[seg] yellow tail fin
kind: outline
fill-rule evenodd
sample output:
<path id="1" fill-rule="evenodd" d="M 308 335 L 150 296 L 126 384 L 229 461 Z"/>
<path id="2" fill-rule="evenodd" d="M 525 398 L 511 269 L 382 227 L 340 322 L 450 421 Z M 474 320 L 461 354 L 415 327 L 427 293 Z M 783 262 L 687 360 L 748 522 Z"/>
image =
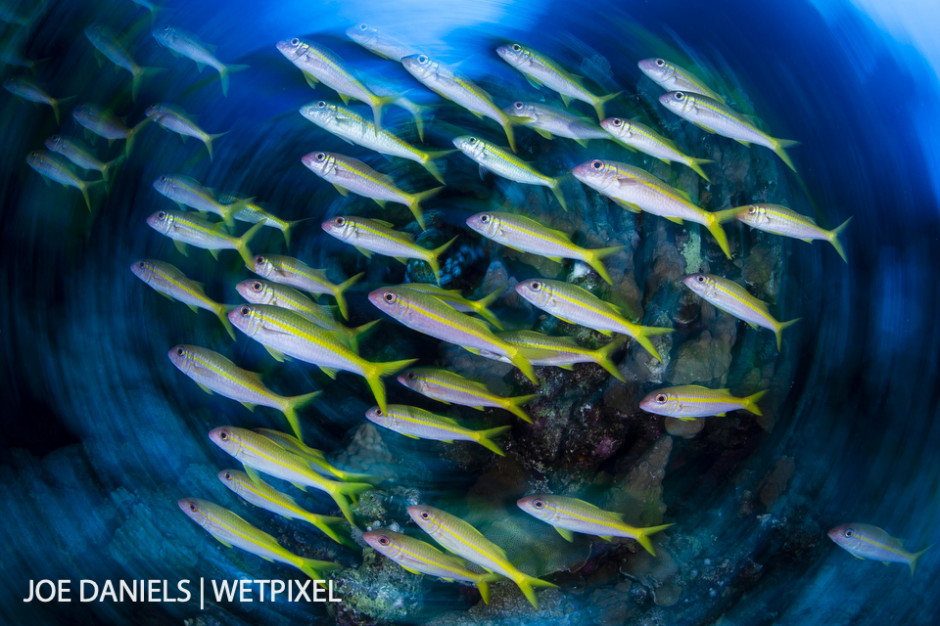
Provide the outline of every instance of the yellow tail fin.
<path id="1" fill-rule="evenodd" d="M 335 286 L 332 293 L 336 300 L 341 314 L 344 319 L 348 319 L 348 311 L 344 293 L 354 284 L 360 280 L 364 273 L 359 273 L 340 284 Z"/>
<path id="2" fill-rule="evenodd" d="M 850 217 L 837 227 L 829 232 L 828 240 L 833 246 L 845 262 L 847 263 L 847 258 L 841 243 L 837 238 L 853 218 Z"/>
<path id="3" fill-rule="evenodd" d="M 406 367 L 417 361 L 417 359 L 408 359 L 399 361 L 378 363 L 365 361 L 362 363 L 363 371 L 363 375 L 366 379 L 381 410 L 387 411 L 385 390 L 382 378 L 396 373 Z"/>
<path id="4" fill-rule="evenodd" d="M 503 426 L 495 428 L 480 431 L 476 431 L 475 441 L 500 456 L 505 456 L 505 453 L 490 439 L 510 429 L 512 426 Z"/>
<path id="5" fill-rule="evenodd" d="M 762 390 L 751 395 L 746 398 L 745 399 L 744 409 L 756 415 L 761 416 L 763 415 L 761 410 L 757 404 L 758 401 L 766 394 L 768 390 Z"/>
<path id="6" fill-rule="evenodd" d="M 425 260 L 430 266 L 434 274 L 436 280 L 440 285 L 440 270 L 438 260 L 439 256 L 457 239 L 457 235 L 438 248 L 428 251 L 428 255 Z"/>
<path id="7" fill-rule="evenodd" d="M 605 248 L 585 250 L 583 260 L 598 273 L 605 282 L 612 285 L 612 281 L 602 261 L 603 258 L 610 255 L 623 250 L 626 246 L 614 246 Z"/>

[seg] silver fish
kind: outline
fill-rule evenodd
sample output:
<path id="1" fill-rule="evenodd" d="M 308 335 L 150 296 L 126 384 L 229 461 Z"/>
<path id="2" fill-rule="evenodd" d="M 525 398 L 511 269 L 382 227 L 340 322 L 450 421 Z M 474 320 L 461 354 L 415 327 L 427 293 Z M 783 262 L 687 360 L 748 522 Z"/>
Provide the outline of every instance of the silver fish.
<path id="1" fill-rule="evenodd" d="M 204 131 L 179 107 L 165 103 L 152 105 L 146 109 L 145 116 L 171 132 L 178 133 L 185 142 L 185 137 L 193 137 L 199 139 L 205 146 L 210 157 L 210 162 L 213 158 L 212 141 L 228 133 L 228 131 L 216 134 L 209 134 Z"/>
<path id="2" fill-rule="evenodd" d="M 71 168 L 69 164 L 58 155 L 47 151 L 43 150 L 30 152 L 26 158 L 27 164 L 46 179 L 50 179 L 63 185 L 77 188 L 82 194 L 88 210 L 92 211 L 88 190 L 92 185 L 96 185 L 104 182 L 104 180 L 88 181 L 83 180 Z"/>
<path id="3" fill-rule="evenodd" d="M 219 74 L 223 95 L 227 96 L 230 74 L 247 68 L 247 65 L 227 65 L 218 60 L 214 54 L 213 47 L 202 42 L 194 35 L 171 26 L 165 26 L 153 31 L 152 33 L 157 42 L 171 50 L 175 54 L 181 55 L 195 62 L 200 73 L 206 65 L 213 67 Z"/>

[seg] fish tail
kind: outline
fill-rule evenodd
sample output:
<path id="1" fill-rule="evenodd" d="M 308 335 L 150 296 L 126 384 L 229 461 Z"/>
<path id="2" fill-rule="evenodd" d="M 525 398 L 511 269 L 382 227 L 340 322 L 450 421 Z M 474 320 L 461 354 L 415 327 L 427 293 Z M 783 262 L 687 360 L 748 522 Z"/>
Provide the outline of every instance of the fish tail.
<path id="1" fill-rule="evenodd" d="M 252 255 L 248 247 L 248 243 L 264 225 L 264 222 L 258 222 L 249 229 L 241 236 L 234 240 L 235 246 L 237 250 L 244 260 L 247 267 L 252 267 Z"/>
<path id="2" fill-rule="evenodd" d="M 233 341 L 236 341 L 236 335 L 233 327 L 227 316 L 229 307 L 223 303 L 215 303 L 214 312 Z"/>
<path id="3" fill-rule="evenodd" d="M 602 121 L 605 117 L 604 107 L 606 103 L 621 95 L 623 91 L 619 91 L 608 95 L 594 98 L 592 102 L 599 121 Z"/>
<path id="4" fill-rule="evenodd" d="M 82 181 L 78 187 L 83 196 L 86 206 L 90 212 L 92 212 L 92 208 L 90 200 L 89 189 L 89 183 Z M 95 181 L 98 182 L 104 182 L 102 181 Z"/>
<path id="5" fill-rule="evenodd" d="M 348 319 L 348 309 L 344 294 L 351 286 L 360 280 L 364 273 L 359 273 L 340 284 L 335 286 L 332 294 L 337 301 L 340 312 L 344 319 Z"/>
<path id="6" fill-rule="evenodd" d="M 796 168 L 785 150 L 786 148 L 795 146 L 799 144 L 799 141 L 771 138 L 772 149 L 784 162 L 792 171 L 796 172 Z"/>
<path id="7" fill-rule="evenodd" d="M 499 330 L 504 329 L 498 318 L 487 308 L 505 292 L 505 288 L 498 288 L 477 301 L 468 301 L 468 305 L 474 312 L 482 317 L 489 323 Z"/>
<path id="8" fill-rule="evenodd" d="M 853 218 L 850 217 L 836 228 L 828 232 L 828 241 L 832 244 L 843 260 L 847 263 L 847 258 L 841 243 L 837 238 Z"/>
<path id="9" fill-rule="evenodd" d="M 438 151 L 429 151 L 421 153 L 421 163 L 432 176 L 442 184 L 445 182 L 438 166 L 434 161 L 454 151 L 455 150 L 440 150 Z"/>
<path id="10" fill-rule="evenodd" d="M 687 161 L 683 162 L 707 182 L 711 182 L 700 166 L 713 163 L 714 161 L 710 159 L 699 159 L 690 157 Z"/>
<path id="11" fill-rule="evenodd" d="M 769 390 L 762 390 L 751 395 L 745 398 L 744 409 L 758 416 L 762 416 L 763 414 L 757 403 Z"/>
<path id="12" fill-rule="evenodd" d="M 372 484 L 361 482 L 344 482 L 338 484 L 337 489 L 338 493 L 348 496 L 354 503 L 356 500 L 355 496 L 363 492 L 375 488 Z"/>
<path id="13" fill-rule="evenodd" d="M 613 352 L 619 348 L 626 341 L 626 337 L 620 336 L 593 352 L 592 357 L 593 362 L 600 366 L 617 379 L 622 382 L 626 382 L 624 376 L 617 368 L 612 359 Z"/>
<path id="14" fill-rule="evenodd" d="M 713 236 L 728 259 L 731 259 L 730 246 L 722 226 L 722 219 L 730 219 L 735 216 L 736 212 L 730 209 L 729 210 L 713 213 L 706 214 L 705 219 L 705 227 Z M 726 213 L 729 217 L 726 218 Z"/>
<path id="15" fill-rule="evenodd" d="M 776 343 L 778 352 L 780 351 L 782 344 L 782 331 L 785 329 L 801 320 L 801 318 L 797 318 L 783 323 L 779 323 L 774 327 L 774 331 L 776 336 Z"/>
<path id="16" fill-rule="evenodd" d="M 502 426 L 494 428 L 479 431 L 475 431 L 474 437 L 476 442 L 500 456 L 505 456 L 505 453 L 490 439 L 497 436 L 510 429 L 512 426 Z"/>
<path id="17" fill-rule="evenodd" d="M 457 235 L 444 244 L 432 250 L 428 250 L 428 255 L 426 259 L 427 263 L 430 265 L 436 280 L 440 285 L 440 280 L 439 256 L 457 239 Z"/>
<path id="18" fill-rule="evenodd" d="M 59 100 L 54 98 L 50 98 L 48 102 L 53 111 L 54 116 L 57 126 L 61 125 L 60 114 Z"/>
<path id="19" fill-rule="evenodd" d="M 144 119 L 129 130 L 125 142 L 125 157 L 129 157 L 134 141 L 139 130 L 152 120 L 146 117 Z"/>
<path id="20" fill-rule="evenodd" d="M 422 143 L 424 140 L 424 121 L 422 115 L 423 111 L 429 107 L 424 107 L 415 105 L 414 109 L 412 110 L 412 114 L 419 139 Z"/>
<path id="21" fill-rule="evenodd" d="M 323 561 L 301 557 L 298 556 L 294 565 L 310 578 L 315 581 L 324 580 L 321 571 L 332 571 L 337 569 L 341 566 L 335 563 L 327 561 Z"/>
<path id="22" fill-rule="evenodd" d="M 308 512 L 305 511 L 301 518 L 314 526 L 335 542 L 349 546 L 349 539 L 339 534 L 334 526 L 340 527 L 346 523 L 342 517 L 326 516 Z"/>
<path id="23" fill-rule="evenodd" d="M 223 96 L 227 97 L 229 85 L 229 78 L 230 74 L 236 72 L 244 70 L 248 68 L 248 65 L 228 65 L 220 64 L 219 68 L 218 68 Z"/>
<path id="24" fill-rule="evenodd" d="M 302 407 L 311 402 L 323 393 L 320 391 L 311 392 L 311 393 L 284 398 L 284 403 L 283 412 L 288 421 L 295 436 L 302 442 L 302 437 L 297 410 Z"/>
<path id="25" fill-rule="evenodd" d="M 408 206 L 422 230 L 426 230 L 425 224 L 421 208 L 420 203 L 437 194 L 444 188 L 444 186 L 440 186 L 421 192 L 409 195 L 409 199 Z"/>
<path id="26" fill-rule="evenodd" d="M 511 117 L 501 113 L 500 118 L 500 123 L 506 135 L 510 147 L 515 154 L 517 151 L 514 135 L 513 124 L 515 123 Z"/>
<path id="27" fill-rule="evenodd" d="M 285 240 L 285 245 L 289 248 L 290 241 L 290 237 L 293 227 L 299 223 L 304 220 L 294 220 L 292 221 L 284 221 L 281 225 L 281 229 L 283 236 Z"/>
<path id="28" fill-rule="evenodd" d="M 351 348 L 358 354 L 359 348 L 359 338 L 382 320 L 375 320 L 349 330 L 349 343 Z"/>
<path id="29" fill-rule="evenodd" d="M 650 337 L 667 334 L 673 332 L 674 328 L 656 327 L 651 327 L 632 325 L 631 330 L 633 331 L 631 335 L 643 348 L 658 360 L 662 360 L 660 354 L 650 340 Z"/>
<path id="30" fill-rule="evenodd" d="M 206 135 L 206 139 L 204 141 L 208 153 L 210 158 L 210 162 L 213 161 L 213 150 L 212 146 L 214 140 L 226 134 L 231 131 L 226 131 L 226 132 L 214 134 L 210 134 Z"/>
<path id="31" fill-rule="evenodd" d="M 562 181 L 561 176 L 557 178 L 553 178 L 550 186 L 553 193 L 559 203 L 567 213 L 567 205 L 563 194 L 561 188 L 561 183 Z"/>
<path id="32" fill-rule="evenodd" d="M 132 72 L 132 84 L 131 88 L 132 96 L 132 101 L 136 102 L 136 99 L 139 92 L 139 88 L 142 81 L 146 76 L 151 76 L 163 70 L 163 68 L 138 66 L 135 71 Z"/>
<path id="33" fill-rule="evenodd" d="M 934 545 L 933 544 L 912 555 L 909 564 L 912 576 L 913 576 L 918 562 L 921 556 Z"/>
<path id="34" fill-rule="evenodd" d="M 603 248 L 586 250 L 584 254 L 584 261 L 598 273 L 607 283 L 612 285 L 612 281 L 602 261 L 603 258 L 610 255 L 623 250 L 626 246 L 614 246 Z"/>
<path id="35" fill-rule="evenodd" d="M 476 585 L 485 604 L 489 604 L 490 594 L 489 582 L 497 580 L 499 577 L 493 573 L 488 575 L 481 575 L 476 581 Z"/>
<path id="36" fill-rule="evenodd" d="M 226 205 L 220 205 L 221 215 L 224 221 L 226 227 L 230 230 L 234 228 L 234 222 L 235 216 L 249 205 L 253 200 L 253 198 L 240 198 Z"/>
<path id="37" fill-rule="evenodd" d="M 393 96 L 379 97 L 381 96 L 374 96 L 369 103 L 373 113 L 374 123 L 377 130 L 381 130 L 381 115 L 382 109 L 385 105 L 393 103 L 397 99 Z"/>
<path id="38" fill-rule="evenodd" d="M 416 359 L 409 359 L 405 360 L 390 362 L 363 362 L 363 374 L 366 379 L 381 410 L 386 412 L 387 408 L 384 384 L 382 380 L 383 377 L 392 375 L 418 360 Z"/>
<path id="39" fill-rule="evenodd" d="M 525 574 L 517 571 L 517 575 L 511 578 L 517 585 L 534 608 L 538 608 L 537 601 L 533 587 L 543 587 L 554 588 L 558 585 Z"/>
<path id="40" fill-rule="evenodd" d="M 627 527 L 638 543 L 648 552 L 654 557 L 656 553 L 649 536 L 662 531 L 674 525 L 671 523 L 669 524 L 644 528 L 637 528 Z"/>
<path id="41" fill-rule="evenodd" d="M 520 407 L 523 405 L 539 397 L 539 394 L 530 394 L 532 395 L 527 395 L 504 398 L 503 408 L 522 420 L 528 423 L 532 423 L 533 421 L 525 411 Z"/>
<path id="42" fill-rule="evenodd" d="M 113 184 L 113 178 L 109 179 L 109 174 L 115 175 L 111 168 L 117 168 L 126 159 L 126 155 L 120 155 L 113 160 L 103 164 L 101 171 L 102 179 L 106 181 L 106 189 L 109 190 Z"/>
<path id="43" fill-rule="evenodd" d="M 519 348 L 510 344 L 506 344 L 508 348 L 506 354 L 514 365 L 533 383 L 538 384 L 538 380 L 535 375 L 533 366 L 528 359 L 524 356 Z"/>

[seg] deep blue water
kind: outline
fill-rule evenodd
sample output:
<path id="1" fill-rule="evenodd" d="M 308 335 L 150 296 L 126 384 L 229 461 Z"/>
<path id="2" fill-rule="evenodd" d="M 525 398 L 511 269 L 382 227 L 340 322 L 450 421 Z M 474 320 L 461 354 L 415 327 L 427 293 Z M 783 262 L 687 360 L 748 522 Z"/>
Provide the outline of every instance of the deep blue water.
<path id="1" fill-rule="evenodd" d="M 359 556 L 300 526 L 249 508 L 217 482 L 215 473 L 235 464 L 207 440 L 206 431 L 220 425 L 283 427 L 281 416 L 265 408 L 250 413 L 228 399 L 203 394 L 168 363 L 165 352 L 175 343 L 195 343 L 219 350 L 288 395 L 323 387 L 326 399 L 304 414 L 308 440 L 356 469 L 357 434 L 372 400 L 360 378 L 342 373 L 335 382 L 303 363 L 277 364 L 242 334 L 233 345 L 212 315 L 162 299 L 126 269 L 137 258 L 152 257 L 175 263 L 219 301 L 238 302 L 233 283 L 251 277 L 232 252 L 215 261 L 198 249 L 184 257 L 144 223 L 147 214 L 173 206 L 150 187 L 160 173 L 184 172 L 212 187 L 252 195 L 281 217 L 300 220 L 288 252 L 340 279 L 365 270 L 367 286 L 400 282 L 417 274 L 387 259 L 366 260 L 320 231 L 319 221 L 343 213 L 382 215 L 368 200 L 342 197 L 300 165 L 300 155 L 319 149 L 368 156 L 311 125 L 296 112 L 306 102 L 335 96 L 327 89 L 312 91 L 273 46 L 280 39 L 304 35 L 335 49 L 352 65 L 414 89 L 407 73 L 348 42 L 344 29 L 362 20 L 384 25 L 478 79 L 502 107 L 516 99 L 558 100 L 534 89 L 490 51 L 499 40 L 515 37 L 547 52 L 604 91 L 625 90 L 608 112 L 653 121 L 695 153 L 720 148 L 751 164 L 747 188 L 716 180 L 709 196 L 742 205 L 756 198 L 790 203 L 831 227 L 854 215 L 845 237 L 848 265 L 827 245 L 765 239 L 729 226 L 736 261 L 709 256 L 713 271 L 741 274 L 756 263 L 750 249 L 773 252 L 779 318 L 801 317 L 777 356 L 769 334 L 738 328 L 728 384 L 742 384 L 755 366 L 773 370 L 773 429 L 735 420 L 676 443 L 662 483 L 669 551 L 681 569 L 678 602 L 666 607 L 652 602 L 657 583 L 624 575 L 557 574 L 562 600 L 544 600 L 543 613 L 471 609 L 480 621 L 554 623 L 553 607 L 567 607 L 569 623 L 620 623 L 625 616 L 643 623 L 928 624 L 940 609 L 934 586 L 940 553 L 926 552 L 913 579 L 904 566 L 856 560 L 827 539 L 825 530 L 850 520 L 877 524 L 916 550 L 940 541 L 938 331 L 933 323 L 938 309 L 938 85 L 936 68 L 846 3 L 659 2 L 644 4 L 523 2 L 458 4 L 444 12 L 426 6 L 361 2 L 173 3 L 156 17 L 218 45 L 219 59 L 251 67 L 232 76 L 229 96 L 223 99 L 214 73 L 172 56 L 152 39 L 148 14 L 130 2 L 75 2 L 51 5 L 21 39 L 25 57 L 41 60 L 34 77 L 57 96 L 77 96 L 64 104 L 61 130 L 48 108 L 0 94 L 6 141 L 0 163 L 2 228 L 4 410 L 0 459 L 0 607 L 5 623 L 104 622 L 162 623 L 200 617 L 197 604 L 22 604 L 29 579 L 109 579 L 288 578 L 296 572 L 220 546 L 179 512 L 175 500 L 189 495 L 218 501 L 306 554 L 359 570 L 372 590 L 390 584 Z M 555 532 L 522 520 L 512 501 L 534 490 L 582 483 L 595 498 L 636 463 L 650 434 L 631 421 L 613 454 L 579 474 L 574 456 L 558 453 L 537 473 L 502 475 L 509 488 L 480 486 L 478 476 L 501 477 L 491 456 L 461 456 L 446 446 L 382 434 L 397 482 L 383 493 L 389 520 L 419 534 L 404 512 L 402 495 L 472 511 L 491 490 L 503 498 L 478 517 L 508 516 L 525 534 Z M 44 185 L 24 159 L 54 132 L 82 135 L 68 111 L 82 101 L 111 107 L 134 123 L 154 101 L 180 104 L 209 132 L 223 132 L 210 163 L 201 145 L 154 127 L 144 128 L 109 192 L 92 191 L 94 213 L 88 214 L 76 190 Z M 709 137 L 659 107 L 634 61 L 658 54 L 706 70 L 776 135 L 801 141 L 791 153 L 805 188 L 767 151 Z M 483 178 L 458 154 L 446 159 L 447 190 L 430 206 L 439 235 L 463 233 L 446 273 L 451 286 L 471 291 L 481 282 L 495 250 L 460 225 L 470 213 L 510 202 L 544 216 L 558 209 L 551 199 Z M 640 234 L 630 266 L 646 316 L 678 306 L 682 287 L 644 290 L 655 275 L 655 242 L 682 229 L 634 219 L 574 182 L 569 189 L 569 228 Z M 283 603 L 268 605 L 210 605 L 203 616 L 218 623 L 358 623 L 397 617 Z M 128 72 L 98 65 L 82 29 L 95 20 L 129 35 L 138 62 L 166 69 L 145 81 L 136 102 L 130 102 Z M 363 352 L 375 361 L 420 356 L 427 363 L 461 358 L 386 318 Z M 585 148 L 518 129 L 520 144 L 545 171 L 560 172 L 592 157 L 623 157 L 624 150 L 596 142 Z M 424 599 L 415 621 L 455 620 L 477 601 L 465 588 L 411 577 L 407 592 Z M 428 122 L 427 144 L 446 149 L 457 127 L 503 142 L 499 128 L 447 106 Z M 588 407 L 647 393 L 650 383 L 631 379 L 627 396 L 608 395 L 612 382 L 603 377 L 572 404 Z M 369 163 L 417 189 L 430 184 L 421 168 L 369 156 Z M 378 318 L 362 287 L 350 295 L 353 325 Z M 766 475 L 793 465 L 781 497 L 760 501 Z M 506 254 L 505 265 L 516 280 L 536 276 L 544 266 Z M 531 309 L 506 304 L 499 315 L 519 327 L 537 322 Z M 251 248 L 283 253 L 281 234 L 268 229 Z M 415 397 L 388 378 L 390 401 L 415 402 Z M 390 108 L 389 125 L 411 134 L 406 113 Z M 514 422 L 515 459 L 533 434 Z M 601 546 L 588 563 L 602 573 L 613 559 Z M 494 379 L 506 390 L 521 384 L 503 368 Z M 115 158 L 122 148 L 97 141 L 95 151 Z M 331 503 L 315 495 L 304 501 L 322 513 Z M 411 219 L 405 208 L 391 208 L 398 224 Z M 676 334 L 684 341 L 698 337 L 692 326 Z M 7 26 L 4 40 L 17 42 L 17 27 Z M 3 78 L 28 72 L 6 66 Z M 537 534 L 518 541 L 537 546 Z"/>

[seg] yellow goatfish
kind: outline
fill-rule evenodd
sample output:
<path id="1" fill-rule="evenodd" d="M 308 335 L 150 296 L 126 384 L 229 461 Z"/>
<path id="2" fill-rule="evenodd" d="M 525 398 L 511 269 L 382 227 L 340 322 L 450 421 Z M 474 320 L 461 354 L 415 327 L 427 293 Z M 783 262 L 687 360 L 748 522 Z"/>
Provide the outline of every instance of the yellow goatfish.
<path id="1" fill-rule="evenodd" d="M 520 406 L 537 398 L 537 394 L 512 397 L 504 397 L 494 394 L 482 383 L 468 379 L 456 373 L 448 370 L 429 367 L 407 369 L 398 375 L 397 380 L 403 385 L 425 396 L 447 404 L 452 403 L 481 410 L 485 407 L 499 407 L 512 413 L 527 423 L 532 423 L 531 419 Z"/>
<path id="2" fill-rule="evenodd" d="M 403 405 L 389 405 L 385 411 L 376 406 L 369 409 L 365 415 L 369 421 L 411 438 L 436 440 L 451 443 L 456 440 L 475 442 L 500 456 L 506 455 L 490 438 L 509 430 L 511 426 L 504 426 L 483 430 L 474 430 L 460 426 L 456 420 L 415 407 Z"/>
<path id="3" fill-rule="evenodd" d="M 332 571 L 342 567 L 336 563 L 305 558 L 290 552 L 280 545 L 274 537 L 251 525 L 245 520 L 231 511 L 213 503 L 195 498 L 183 498 L 178 501 L 179 508 L 191 519 L 227 547 L 235 547 L 260 557 L 270 562 L 282 562 L 296 567 L 313 580 L 324 580 L 320 571 Z"/>
<path id="4" fill-rule="evenodd" d="M 625 524 L 620 513 L 603 510 L 587 502 L 573 498 L 553 495 L 533 495 L 519 499 L 516 504 L 525 512 L 551 525 L 568 541 L 573 541 L 573 532 L 595 535 L 609 541 L 614 537 L 626 537 L 634 539 L 654 557 L 656 552 L 648 536 L 669 528 L 672 524 L 643 528 L 635 527 Z"/>
<path id="5" fill-rule="evenodd" d="M 638 405 L 645 411 L 659 415 L 685 420 L 693 420 L 697 418 L 712 416 L 725 416 L 727 412 L 742 409 L 759 416 L 763 414 L 756 403 L 766 394 L 766 390 L 760 391 L 744 398 L 735 397 L 726 389 L 712 389 L 698 385 L 685 385 L 660 389 L 649 394 Z"/>
<path id="6" fill-rule="evenodd" d="M 814 240 L 821 240 L 830 242 L 845 262 L 847 262 L 846 254 L 838 237 L 853 218 L 850 217 L 837 227 L 831 230 L 827 230 L 818 226 L 812 218 L 798 213 L 784 206 L 773 204 L 755 204 L 735 208 L 738 220 L 756 229 L 788 237 L 800 239 L 805 242 L 810 242 Z"/>
<path id="7" fill-rule="evenodd" d="M 517 584 L 534 608 L 538 607 L 533 587 L 557 587 L 553 584 L 526 574 L 515 567 L 509 560 L 503 549 L 489 540 L 473 526 L 454 515 L 427 505 L 408 506 L 408 513 L 418 526 L 449 551 L 491 572 L 507 577 Z"/>
<path id="8" fill-rule="evenodd" d="M 891 562 L 904 563 L 908 564 L 913 577 L 918 560 L 932 545 L 916 553 L 911 553 L 904 549 L 901 540 L 892 536 L 882 529 L 873 525 L 861 523 L 851 523 L 838 526 L 828 531 L 829 538 L 856 558 L 864 560 L 869 559 L 881 561 L 886 565 Z"/>

